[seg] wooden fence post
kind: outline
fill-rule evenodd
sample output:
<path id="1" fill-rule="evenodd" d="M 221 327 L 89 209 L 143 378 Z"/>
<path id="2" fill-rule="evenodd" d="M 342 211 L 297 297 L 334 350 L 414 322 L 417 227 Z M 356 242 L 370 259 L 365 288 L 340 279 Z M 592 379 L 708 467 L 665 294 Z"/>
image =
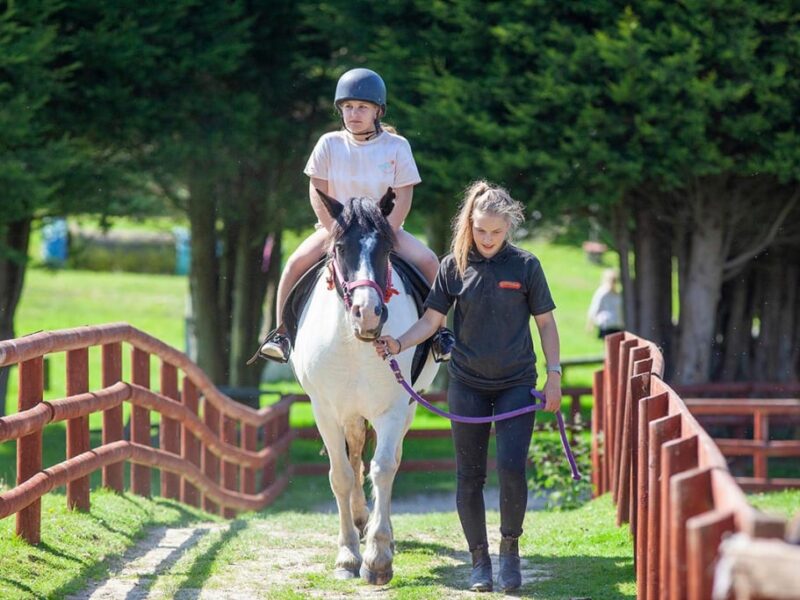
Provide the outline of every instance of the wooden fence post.
<path id="1" fill-rule="evenodd" d="M 615 475 L 614 486 L 612 490 L 614 501 L 618 503 L 621 483 L 620 479 L 624 476 L 621 471 L 622 451 L 625 439 L 623 435 L 624 431 L 624 425 L 625 407 L 629 397 L 628 381 L 631 364 L 631 351 L 639 344 L 638 339 L 622 340 L 619 349 L 619 367 L 616 375 L 617 379 L 617 396 L 614 400 L 615 404 L 615 436 L 613 462 L 613 471 Z"/>
<path id="2" fill-rule="evenodd" d="M 690 470 L 673 476 L 670 482 L 670 557 L 671 568 L 670 594 L 670 600 L 682 600 L 687 598 L 688 590 L 687 584 L 688 568 L 688 563 L 699 558 L 687 552 L 686 535 L 686 523 L 692 517 L 713 509 L 713 500 L 711 490 L 711 468 Z"/>
<path id="3" fill-rule="evenodd" d="M 162 450 L 177 455 L 181 455 L 181 423 L 174 419 L 162 415 L 159 431 L 159 445 Z M 176 367 L 162 360 L 160 375 L 160 393 L 179 404 L 180 398 L 178 387 L 178 376 Z M 161 495 L 166 498 L 178 500 L 180 496 L 180 477 L 176 474 L 165 471 L 161 471 Z"/>
<path id="4" fill-rule="evenodd" d="M 634 363 L 634 377 L 631 381 L 631 388 L 632 396 L 630 406 L 631 411 L 630 424 L 630 433 L 631 437 L 629 457 L 631 462 L 630 470 L 629 501 L 629 515 L 630 529 L 633 539 L 636 540 L 636 532 L 638 524 L 638 443 L 639 421 L 639 404 L 640 400 L 650 395 L 651 370 L 653 361 L 648 347 L 646 351 L 647 358 Z"/>
<path id="5" fill-rule="evenodd" d="M 637 481 L 637 521 L 638 525 L 636 534 L 635 545 L 636 568 L 637 598 L 642 599 L 647 597 L 647 561 L 646 561 L 648 545 L 651 540 L 648 529 L 650 504 L 649 499 L 649 471 L 648 467 L 649 445 L 649 422 L 667 415 L 668 397 L 666 392 L 658 395 L 642 399 L 639 403 L 639 424 L 637 468 L 638 468 Z"/>
<path id="6" fill-rule="evenodd" d="M 659 581 L 659 598 L 670 598 L 670 565 L 669 561 L 670 517 L 670 479 L 678 473 L 697 468 L 698 464 L 698 437 L 694 435 L 687 438 L 669 441 L 662 446 L 661 453 L 661 473 L 660 538 L 659 542 L 660 550 Z"/>
<path id="7" fill-rule="evenodd" d="M 602 438 L 605 436 L 605 428 L 602 421 L 604 416 L 603 407 L 603 371 L 599 370 L 594 372 L 593 381 L 593 390 L 594 400 L 592 408 L 591 435 L 592 476 L 593 492 L 593 497 L 598 497 L 607 491 L 605 483 L 605 471 L 602 466 L 604 459 L 604 448 L 605 444 Z"/>
<path id="8" fill-rule="evenodd" d="M 226 461 L 222 461 L 222 475 L 223 487 L 229 490 L 238 491 L 239 466 L 236 462 Z M 237 433 L 237 421 L 223 413 L 221 416 L 221 425 L 223 441 L 233 446 L 238 446 Z M 222 513 L 225 518 L 232 518 L 236 516 L 236 509 L 224 507 Z"/>
<path id="9" fill-rule="evenodd" d="M 643 398 L 649 396 L 650 382 L 650 377 L 649 373 L 634 376 L 627 379 L 625 399 L 623 410 L 624 414 L 621 433 L 622 433 L 617 495 L 618 499 L 617 512 L 617 525 L 627 522 L 631 524 L 631 532 L 635 536 L 635 518 L 631 513 L 636 502 L 630 496 L 635 493 L 634 485 L 636 478 L 633 473 L 633 467 L 636 463 L 632 456 L 639 451 L 635 444 L 638 436 L 633 433 L 633 429 L 638 429 L 638 406 L 634 407 Z M 644 356 L 646 348 L 636 348 L 631 353 L 631 360 Z"/>
<path id="10" fill-rule="evenodd" d="M 753 438 L 755 442 L 760 442 L 759 448 L 753 452 L 753 475 L 756 480 L 766 480 L 768 477 L 768 463 L 767 456 L 763 449 L 765 443 L 769 443 L 769 415 L 767 412 L 756 410 L 753 416 Z"/>
<path id="11" fill-rule="evenodd" d="M 714 573 L 718 558 L 718 549 L 724 534 L 735 530 L 734 515 L 730 512 L 722 512 L 718 510 L 696 516 L 687 521 L 687 554 L 695 559 L 688 562 L 688 600 L 704 600 L 711 598 L 714 578 Z"/>
<path id="12" fill-rule="evenodd" d="M 20 363 L 18 371 L 19 382 L 18 391 L 18 413 L 33 408 L 43 400 L 43 360 L 41 356 Z M 32 477 L 42 469 L 42 431 L 38 430 L 18 439 L 17 444 L 17 472 L 16 485 L 18 486 Z M 41 537 L 41 500 L 39 498 L 16 514 L 16 534 L 31 544 L 39 544 Z"/>
<path id="13" fill-rule="evenodd" d="M 187 427 L 183 427 L 181 431 L 181 456 L 196 467 L 201 468 L 201 443 Z M 184 377 L 182 383 L 182 402 L 187 409 L 194 414 L 198 415 L 198 391 L 196 387 L 188 377 Z M 200 507 L 201 497 L 199 490 L 191 483 L 182 477 L 181 482 L 181 502 L 196 507 Z"/>
<path id="14" fill-rule="evenodd" d="M 143 445 L 151 446 L 150 417 L 149 409 L 133 405 L 131 419 L 131 434 L 132 442 Z M 148 389 L 150 388 L 150 357 L 148 353 L 137 348 L 132 349 L 132 382 Z M 151 468 L 143 465 L 131 464 L 131 488 L 134 493 L 146 497 L 151 497 Z"/>
<path id="15" fill-rule="evenodd" d="M 66 362 L 67 379 L 66 386 L 66 392 L 67 396 L 77 395 L 88 391 L 88 347 L 67 351 Z M 66 451 L 67 459 L 70 459 L 90 450 L 89 429 L 89 416 L 84 416 L 68 419 L 66 431 L 67 438 Z M 89 476 L 87 475 L 67 483 L 67 508 L 85 511 L 90 511 L 90 485 Z"/>
<path id="16" fill-rule="evenodd" d="M 102 387 L 109 387 L 122 380 L 122 351 L 120 342 L 102 345 Z M 102 438 L 102 445 L 123 440 L 123 409 L 121 405 L 107 409 L 103 413 Z M 124 462 L 120 462 L 103 467 L 102 480 L 103 486 L 122 493 L 124 489 Z"/>
<path id="17" fill-rule="evenodd" d="M 254 452 L 257 450 L 257 428 L 251 424 L 242 423 L 243 431 L 241 444 L 244 449 Z M 256 472 L 254 467 L 242 467 L 242 491 L 247 494 L 256 494 Z"/>
<path id="18" fill-rule="evenodd" d="M 210 449 L 204 446 L 202 456 L 202 464 L 203 471 L 208 478 L 215 483 L 219 483 L 220 477 L 220 460 L 212 453 Z M 203 397 L 203 407 L 204 421 L 216 438 L 220 438 L 220 411 L 209 401 L 207 397 Z M 207 512 L 217 514 L 220 512 L 220 506 L 204 495 L 203 498 L 203 509 Z"/>
<path id="19" fill-rule="evenodd" d="M 648 522 L 647 526 L 649 543 L 647 549 L 647 600 L 659 600 L 659 589 L 660 547 L 659 543 L 660 533 L 660 492 L 662 472 L 661 463 L 661 449 L 664 443 L 679 438 L 681 431 L 681 414 L 674 414 L 655 420 L 649 424 L 648 445 Z"/>
<path id="20" fill-rule="evenodd" d="M 264 443 L 265 447 L 269 447 L 273 445 L 278 438 L 278 426 L 277 419 L 273 416 L 264 424 Z M 265 490 L 275 481 L 276 465 L 276 460 L 271 460 L 265 464 L 262 474 L 261 490 Z"/>

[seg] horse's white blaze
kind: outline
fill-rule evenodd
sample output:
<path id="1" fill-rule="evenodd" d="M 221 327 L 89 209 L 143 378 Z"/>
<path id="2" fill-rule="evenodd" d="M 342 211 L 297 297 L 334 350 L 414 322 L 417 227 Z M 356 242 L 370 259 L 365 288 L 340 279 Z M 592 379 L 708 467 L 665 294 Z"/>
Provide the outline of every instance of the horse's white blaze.
<path id="1" fill-rule="evenodd" d="M 378 327 L 381 315 L 375 313 L 380 307 L 382 300 L 374 288 L 367 286 L 361 286 L 352 291 L 352 304 L 360 309 L 360 317 L 352 316 L 361 333 L 372 331 Z M 371 264 L 371 256 L 377 243 L 377 234 L 372 232 L 360 240 L 361 248 L 358 267 L 351 280 L 367 280 L 376 281 L 376 276 Z"/>
<path id="2" fill-rule="evenodd" d="M 356 339 L 348 322 L 343 304 L 327 286 L 325 278 L 320 277 L 301 318 L 291 361 L 298 380 L 310 397 L 316 422 L 326 447 L 331 465 L 330 478 L 340 515 L 339 551 L 336 567 L 350 570 L 360 562 L 359 540 L 350 503 L 359 506 L 364 490 L 354 485 L 357 479 L 348 460 L 345 447 L 345 426 L 358 417 L 367 418 L 375 428 L 377 440 L 375 453 L 370 468 L 375 500 L 368 528 L 364 560 L 366 566 L 373 572 L 386 572 L 392 562 L 390 514 L 391 489 L 402 451 L 402 440 L 413 418 L 416 404 L 409 405 L 408 395 L 396 381 L 388 363 L 379 358 L 371 344 Z M 400 278 L 394 283 L 400 294 L 390 301 L 388 318 L 382 333 L 397 337 L 418 319 L 413 301 L 406 293 Z M 430 357 L 415 387 L 423 389 L 431 385 L 437 366 Z M 413 349 L 408 349 L 396 357 L 406 379 L 410 381 Z"/>

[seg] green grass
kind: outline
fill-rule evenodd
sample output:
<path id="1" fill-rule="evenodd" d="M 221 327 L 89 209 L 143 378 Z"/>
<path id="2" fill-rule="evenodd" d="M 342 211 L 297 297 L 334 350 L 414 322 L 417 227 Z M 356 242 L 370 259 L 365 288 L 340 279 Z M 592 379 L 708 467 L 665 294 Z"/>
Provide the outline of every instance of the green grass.
<path id="1" fill-rule="evenodd" d="M 236 590 L 242 597 L 263 598 L 302 598 L 331 595 L 346 597 L 364 591 L 365 585 L 360 580 L 338 581 L 332 577 L 338 529 L 337 515 L 308 510 L 310 490 L 321 486 L 299 479 L 281 502 L 262 513 L 245 516 L 231 523 L 230 527 L 207 536 L 182 556 L 151 585 L 151 591 L 171 597 L 181 590 L 202 589 L 208 593 Z M 529 572 L 521 596 L 551 599 L 584 596 L 600 599 L 635 597 L 635 586 L 630 537 L 626 528 L 614 526 L 614 509 L 606 496 L 573 512 L 530 512 L 527 516 L 521 551 L 528 569 L 545 577 L 538 581 Z M 457 515 L 453 512 L 420 514 L 394 514 L 392 520 L 396 543 L 395 576 L 389 585 L 375 591 L 382 597 L 394 599 L 443 598 L 465 589 L 469 573 L 468 558 Z M 487 516 L 489 529 L 494 530 L 499 526 L 499 514 L 489 509 Z M 261 575 L 243 579 L 241 573 L 249 569 Z"/>
<path id="2" fill-rule="evenodd" d="M 6 600 L 36 598 L 60 598 L 83 589 L 88 579 L 101 579 L 106 577 L 111 559 L 118 557 L 146 535 L 151 528 L 159 525 L 177 527 L 217 519 L 210 515 L 179 503 L 162 499 L 149 500 L 129 494 L 120 495 L 102 490 L 91 493 L 91 512 L 85 513 L 68 511 L 64 494 L 48 494 L 42 498 L 42 543 L 32 547 L 14 535 L 14 518 L 0 520 L 0 598 Z"/>
<path id="3" fill-rule="evenodd" d="M 174 597 L 179 591 L 191 595 L 202 589 L 207 595 L 216 593 L 251 598 L 303 598 L 334 595 L 351 596 L 370 588 L 358 580 L 341 582 L 332 577 L 339 521 L 334 513 L 318 511 L 319 502 L 331 502 L 324 477 L 299 477 L 277 504 L 261 512 L 246 514 L 230 522 L 204 528 L 194 541 L 174 549 L 154 576 L 139 576 L 138 588 L 159 597 Z M 11 524 L 7 520 L 0 531 L 0 598 L 60 598 L 84 588 L 88 579 L 103 580 L 125 551 L 144 535 L 145 528 L 158 525 L 185 526 L 206 515 L 163 500 L 153 501 L 103 492 L 94 494 L 91 513 L 67 513 L 62 496 L 50 495 L 44 503 L 43 544 L 34 548 L 10 537 Z M 521 547 L 528 576 L 520 595 L 547 600 L 581 596 L 603 599 L 635 597 L 631 541 L 627 529 L 614 526 L 614 509 L 607 496 L 571 512 L 528 512 Z M 395 577 L 388 586 L 374 590 L 382 597 L 394 599 L 443 598 L 465 589 L 469 573 L 468 558 L 457 515 L 453 512 L 392 515 L 396 544 Z M 499 513 L 491 508 L 486 515 L 490 532 L 499 527 Z"/>
<path id="4" fill-rule="evenodd" d="M 755 507 L 767 513 L 774 514 L 780 517 L 788 519 L 800 514 L 800 489 L 789 489 L 781 491 L 768 493 L 748 494 L 748 501 Z"/>
<path id="5" fill-rule="evenodd" d="M 29 269 L 16 319 L 16 331 L 18 337 L 45 330 L 51 330 L 124 321 L 159 338 L 165 342 L 180 349 L 184 347 L 184 310 L 188 289 L 186 277 L 121 273 L 100 273 L 80 271 L 54 271 L 43 269 Z M 66 353 L 48 354 L 50 389 L 45 391 L 45 400 L 65 397 Z M 90 353 L 90 390 L 100 387 L 100 348 L 91 348 Z M 16 368 L 12 367 L 9 377 L 9 388 L 6 400 L 7 415 L 16 411 L 17 376 Z M 129 380 L 129 356 L 123 356 L 124 377 Z M 151 382 L 157 384 L 157 361 L 153 358 Z"/>

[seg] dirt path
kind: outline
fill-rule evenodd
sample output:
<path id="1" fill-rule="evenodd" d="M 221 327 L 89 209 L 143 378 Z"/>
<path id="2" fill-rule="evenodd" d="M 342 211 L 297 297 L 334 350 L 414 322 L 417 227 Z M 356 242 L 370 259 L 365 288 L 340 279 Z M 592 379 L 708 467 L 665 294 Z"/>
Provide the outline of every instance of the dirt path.
<path id="1" fill-rule="evenodd" d="M 107 580 L 95 583 L 81 593 L 70 596 L 70 600 L 133 600 L 174 598 L 178 600 L 215 600 L 269 598 L 393 598 L 395 594 L 392 584 L 378 588 L 355 582 L 334 582 L 329 580 L 336 544 L 336 530 L 332 505 L 325 504 L 307 527 L 293 526 L 275 518 L 198 525 L 190 528 L 157 528 L 110 567 L 111 575 Z M 436 588 L 436 598 L 474 598 L 475 594 L 457 588 L 469 578 L 469 553 L 461 550 L 463 543 L 456 519 L 451 519 L 445 532 L 427 524 L 424 515 L 436 512 L 451 513 L 455 498 L 445 494 L 428 494 L 393 501 L 393 518 L 400 548 L 424 547 L 432 549 L 431 572 L 447 573 L 457 582 L 449 587 Z M 489 538 L 495 574 L 498 568 L 496 551 L 500 536 L 495 515 L 489 514 Z M 524 581 L 530 582 L 550 578 L 548 572 L 524 559 L 522 563 Z M 497 506 L 494 492 L 487 489 L 487 506 Z"/>

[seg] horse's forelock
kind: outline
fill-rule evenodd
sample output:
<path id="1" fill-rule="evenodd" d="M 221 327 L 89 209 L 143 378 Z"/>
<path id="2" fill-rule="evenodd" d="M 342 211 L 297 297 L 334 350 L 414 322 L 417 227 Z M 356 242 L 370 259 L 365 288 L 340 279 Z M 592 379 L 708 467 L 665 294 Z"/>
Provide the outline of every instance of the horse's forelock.
<path id="1" fill-rule="evenodd" d="M 330 249 L 352 226 L 357 225 L 365 231 L 375 231 L 379 237 L 385 239 L 394 247 L 396 242 L 396 235 L 387 220 L 383 215 L 377 202 L 370 198 L 362 197 L 356 197 L 345 203 L 345 209 L 335 223 L 330 236 L 329 243 Z"/>

